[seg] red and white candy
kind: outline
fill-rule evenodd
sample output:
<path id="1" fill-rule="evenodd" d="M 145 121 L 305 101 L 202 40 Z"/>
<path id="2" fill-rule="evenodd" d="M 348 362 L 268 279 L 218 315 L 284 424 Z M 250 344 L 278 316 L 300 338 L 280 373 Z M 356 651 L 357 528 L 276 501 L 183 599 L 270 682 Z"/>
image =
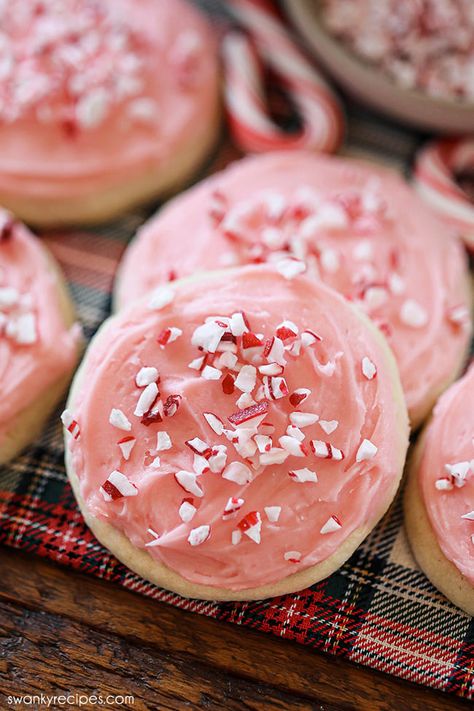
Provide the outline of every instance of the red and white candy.
<path id="1" fill-rule="evenodd" d="M 327 152 L 334 152 L 339 145 L 343 132 L 343 118 L 339 103 L 331 89 L 318 71 L 297 48 L 283 25 L 267 3 L 262 0 L 231 0 L 228 5 L 244 29 L 249 33 L 250 38 L 234 31 L 226 36 L 223 43 L 225 74 L 225 97 L 231 132 L 237 144 L 246 152 L 261 152 L 286 149 L 306 149 Z M 272 119 L 266 106 L 261 66 L 256 51 L 263 60 L 280 77 L 300 112 L 302 123 L 301 130 L 293 134 L 286 133 L 278 127 Z"/>
<path id="2" fill-rule="evenodd" d="M 432 208 L 436 212 L 459 232 L 469 248 L 474 251 L 474 204 L 456 180 L 456 175 L 465 172 L 472 173 L 474 166 L 474 137 L 468 137 L 452 140 L 445 139 L 431 142 L 421 149 L 418 155 L 414 170 L 414 184 L 420 194 Z"/>

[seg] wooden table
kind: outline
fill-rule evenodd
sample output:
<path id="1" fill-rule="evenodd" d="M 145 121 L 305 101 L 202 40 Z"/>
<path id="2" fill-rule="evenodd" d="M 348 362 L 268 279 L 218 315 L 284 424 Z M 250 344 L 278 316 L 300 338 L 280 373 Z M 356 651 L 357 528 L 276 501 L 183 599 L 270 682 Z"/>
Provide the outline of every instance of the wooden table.
<path id="1" fill-rule="evenodd" d="M 10 694 L 63 694 L 67 693 L 133 695 L 135 704 L 107 706 L 113 708 L 176 710 L 190 709 L 263 710 L 377 711 L 392 709 L 399 711 L 445 711 L 469 708 L 466 702 L 315 651 L 287 641 L 185 612 L 129 592 L 111 584 L 61 568 L 43 560 L 0 547 L 0 709 L 7 710 L 6 696 Z M 101 708 L 88 704 L 81 708 Z"/>

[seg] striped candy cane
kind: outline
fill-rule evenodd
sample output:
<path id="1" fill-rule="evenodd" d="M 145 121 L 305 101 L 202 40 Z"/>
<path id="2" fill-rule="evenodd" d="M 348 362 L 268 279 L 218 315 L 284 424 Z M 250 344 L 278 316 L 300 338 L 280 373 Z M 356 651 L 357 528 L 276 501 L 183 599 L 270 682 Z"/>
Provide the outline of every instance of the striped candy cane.
<path id="1" fill-rule="evenodd" d="M 467 195 L 457 183 L 455 177 L 456 173 L 474 169 L 474 137 L 452 140 L 445 139 L 428 143 L 418 154 L 414 170 L 414 183 L 418 191 L 436 212 L 459 231 L 470 249 L 474 251 L 474 206 Z"/>
<path id="2" fill-rule="evenodd" d="M 342 140 L 344 124 L 342 112 L 338 101 L 325 80 L 294 45 L 286 30 L 265 0 L 228 0 L 231 10 L 250 37 L 238 32 L 231 32 L 224 38 L 223 51 L 226 79 L 225 96 L 231 132 L 237 144 L 246 152 L 260 152 L 282 149 L 309 149 L 326 152 L 335 151 Z M 281 79 L 299 110 L 302 121 L 302 128 L 297 134 L 284 133 L 271 119 L 265 101 L 262 66 L 259 58 L 270 67 Z"/>

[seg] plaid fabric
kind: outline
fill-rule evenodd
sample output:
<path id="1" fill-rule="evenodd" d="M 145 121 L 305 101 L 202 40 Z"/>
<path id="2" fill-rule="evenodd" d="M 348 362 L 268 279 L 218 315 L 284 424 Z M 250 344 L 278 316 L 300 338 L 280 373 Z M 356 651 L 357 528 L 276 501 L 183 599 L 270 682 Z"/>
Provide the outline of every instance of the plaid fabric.
<path id="1" fill-rule="evenodd" d="M 24 454 L 0 472 L 0 542 L 36 554 L 176 606 L 225 621 L 272 633 L 428 686 L 472 698 L 474 681 L 474 624 L 472 619 L 454 607 L 435 589 L 417 568 L 410 554 L 402 525 L 402 511 L 399 497 L 390 512 L 344 566 L 329 578 L 298 594 L 252 603 L 216 603 L 187 600 L 158 588 L 134 575 L 98 544 L 85 525 L 79 512 L 65 474 L 59 409 L 40 439 Z M 110 294 L 116 268 L 127 242 L 150 212 L 150 208 L 135 212 L 112 224 L 90 231 L 47 234 L 44 239 L 64 269 L 87 337 L 91 336 L 110 311 Z M 358 106 L 349 106 L 349 128 L 345 152 L 379 158 L 407 172 L 415 150 L 423 137 L 367 113 Z M 205 172 L 213 172 L 238 155 L 224 138 L 220 148 Z"/>

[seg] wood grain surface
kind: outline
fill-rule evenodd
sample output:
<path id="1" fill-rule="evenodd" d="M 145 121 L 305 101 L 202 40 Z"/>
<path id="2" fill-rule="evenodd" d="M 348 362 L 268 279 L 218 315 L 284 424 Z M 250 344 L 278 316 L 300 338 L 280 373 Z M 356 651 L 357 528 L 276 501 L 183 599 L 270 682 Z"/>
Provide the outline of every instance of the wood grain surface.
<path id="1" fill-rule="evenodd" d="M 201 617 L 131 593 L 109 583 L 88 577 L 6 548 L 0 548 L 0 708 L 47 708 L 42 706 L 7 706 L 7 695 L 32 694 L 134 695 L 134 703 L 112 704 L 102 708 L 149 710 L 216 709 L 245 710 L 389 711 L 446 711 L 469 708 L 469 703 L 274 637 Z M 87 703 L 82 709 L 101 708 Z M 80 708 L 73 705 L 53 708 Z"/>

